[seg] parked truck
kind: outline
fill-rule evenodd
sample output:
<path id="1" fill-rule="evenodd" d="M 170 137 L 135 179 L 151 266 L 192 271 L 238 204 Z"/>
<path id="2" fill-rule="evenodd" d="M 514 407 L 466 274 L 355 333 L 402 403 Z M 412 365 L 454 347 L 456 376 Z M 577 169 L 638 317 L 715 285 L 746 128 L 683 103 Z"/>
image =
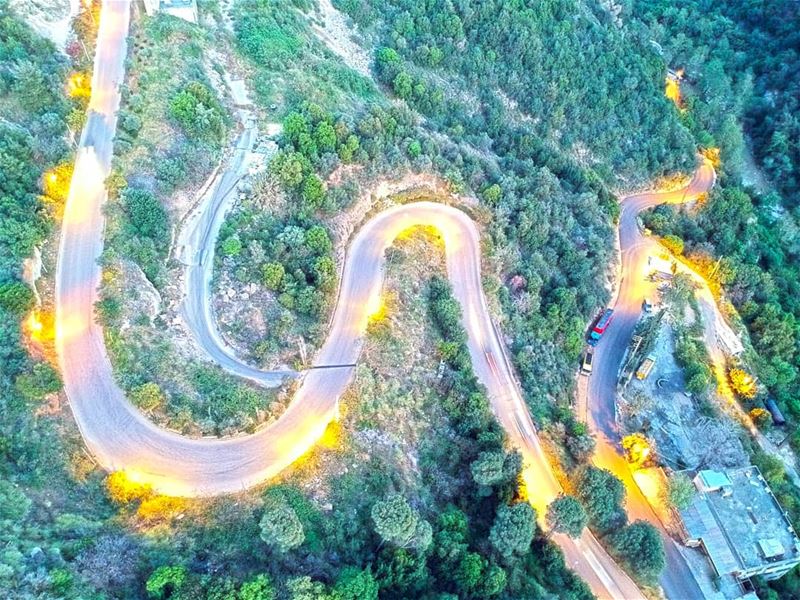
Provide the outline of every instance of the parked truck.
<path id="1" fill-rule="evenodd" d="M 655 357 L 652 355 L 648 355 L 642 362 L 636 372 L 635 375 L 637 379 L 642 380 L 646 379 L 650 373 L 655 364 Z"/>
<path id="2" fill-rule="evenodd" d="M 613 318 L 614 311 L 610 308 L 606 308 L 599 319 L 595 324 L 592 329 L 589 336 L 588 343 L 594 347 L 600 340 L 610 324 Z"/>

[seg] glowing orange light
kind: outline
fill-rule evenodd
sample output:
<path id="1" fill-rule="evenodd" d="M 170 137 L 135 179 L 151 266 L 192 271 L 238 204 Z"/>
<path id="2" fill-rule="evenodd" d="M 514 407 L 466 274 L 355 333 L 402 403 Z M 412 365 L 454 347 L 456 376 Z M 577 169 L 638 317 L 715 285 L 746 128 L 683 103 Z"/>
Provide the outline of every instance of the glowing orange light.
<path id="1" fill-rule="evenodd" d="M 752 375 L 739 368 L 732 368 L 728 374 L 732 387 L 738 394 L 746 398 L 751 399 L 755 397 L 757 392 L 756 380 Z"/>
<path id="2" fill-rule="evenodd" d="M 86 77 L 81 73 L 73 73 L 67 81 L 67 92 L 69 96 L 74 98 L 81 97 L 89 97 L 91 93 L 90 85 L 87 77 Z"/>
<path id="3" fill-rule="evenodd" d="M 651 449 L 647 439 L 642 433 L 635 433 L 625 436 L 622 440 L 622 446 L 630 464 L 639 467 L 643 466 L 647 461 L 651 453 Z"/>
<path id="4" fill-rule="evenodd" d="M 25 328 L 28 332 L 31 338 L 35 341 L 39 341 L 44 327 L 36 311 L 32 311 L 25 322 Z"/>
<path id="5" fill-rule="evenodd" d="M 385 318 L 387 313 L 387 309 L 385 301 L 380 296 L 376 296 L 369 304 L 367 312 L 368 320 L 370 323 L 379 322 Z"/>
<path id="6" fill-rule="evenodd" d="M 665 81 L 666 85 L 665 93 L 666 97 L 674 103 L 678 108 L 682 108 L 682 101 L 679 81 L 675 78 L 671 77 L 667 77 Z"/>
<path id="7" fill-rule="evenodd" d="M 721 164 L 720 149 L 717 147 L 711 147 L 709 148 L 704 148 L 700 150 L 701 155 L 715 168 L 718 168 Z"/>
<path id="8" fill-rule="evenodd" d="M 109 496 L 113 501 L 119 504 L 127 504 L 136 500 L 143 500 L 152 496 L 153 492 L 152 488 L 148 483 L 144 483 L 142 478 L 134 471 L 128 470 L 121 470 L 110 473 L 106 480 L 106 489 Z"/>

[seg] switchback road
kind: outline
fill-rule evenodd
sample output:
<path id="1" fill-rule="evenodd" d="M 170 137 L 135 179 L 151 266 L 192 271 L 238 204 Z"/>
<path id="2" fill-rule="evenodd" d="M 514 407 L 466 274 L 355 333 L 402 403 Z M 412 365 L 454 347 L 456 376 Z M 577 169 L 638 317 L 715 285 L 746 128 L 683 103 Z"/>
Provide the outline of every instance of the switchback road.
<path id="1" fill-rule="evenodd" d="M 353 376 L 353 367 L 307 371 L 292 402 L 278 421 L 255 434 L 227 439 L 190 439 L 156 427 L 128 402 L 116 384 L 104 345 L 102 329 L 94 322 L 94 305 L 101 272 L 97 262 L 103 247 L 104 180 L 109 172 L 119 99 L 119 83 L 123 80 L 130 6 L 129 0 L 113 0 L 103 2 L 88 121 L 82 136 L 70 193 L 65 209 L 56 280 L 56 343 L 66 393 L 85 443 L 106 470 L 123 470 L 135 481 L 148 483 L 164 494 L 195 496 L 234 492 L 262 482 L 280 472 L 313 446 L 337 411 L 338 400 Z M 447 269 L 454 293 L 461 305 L 474 370 L 486 388 L 497 418 L 525 458 L 524 476 L 532 503 L 542 517 L 546 505 L 560 492 L 491 319 L 481 286 L 479 233 L 473 221 L 461 210 L 440 204 L 423 202 L 390 208 L 368 221 L 351 241 L 342 276 L 341 291 L 327 339 L 314 360 L 316 366 L 357 363 L 369 315 L 379 305 L 385 251 L 399 233 L 418 224 L 437 228 L 445 241 Z M 569 565 L 603 598 L 643 598 L 640 592 L 588 532 L 577 540 L 555 535 Z M 647 196 L 626 203 L 620 231 L 624 258 L 631 216 L 647 204 Z M 206 264 L 202 250 L 213 249 L 214 235 L 207 236 L 196 264 Z M 614 327 L 602 346 L 615 346 Z M 202 306 L 196 313 L 206 320 L 208 311 Z M 627 323 L 623 313 L 616 325 Z"/>

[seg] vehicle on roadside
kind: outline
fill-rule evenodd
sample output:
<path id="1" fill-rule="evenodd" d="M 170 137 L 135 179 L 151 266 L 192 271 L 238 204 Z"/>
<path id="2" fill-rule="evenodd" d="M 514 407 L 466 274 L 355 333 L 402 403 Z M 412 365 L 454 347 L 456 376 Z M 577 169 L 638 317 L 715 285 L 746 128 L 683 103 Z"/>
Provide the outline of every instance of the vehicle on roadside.
<path id="1" fill-rule="evenodd" d="M 581 369 L 581 373 L 587 375 L 591 374 L 592 370 L 594 349 L 591 347 L 587 347 L 585 351 L 582 363 Z"/>
<path id="2" fill-rule="evenodd" d="M 777 403 L 774 398 L 768 397 L 765 402 L 765 407 L 769 412 L 772 418 L 774 425 L 779 426 L 785 425 L 786 421 Z"/>
<path id="3" fill-rule="evenodd" d="M 642 380 L 646 379 L 650 373 L 655 364 L 655 357 L 652 355 L 648 355 L 642 362 L 636 372 L 635 375 L 637 379 Z"/>
<path id="4" fill-rule="evenodd" d="M 610 308 L 606 308 L 591 330 L 588 341 L 590 345 L 595 346 L 600 340 L 613 319 L 614 310 Z"/>

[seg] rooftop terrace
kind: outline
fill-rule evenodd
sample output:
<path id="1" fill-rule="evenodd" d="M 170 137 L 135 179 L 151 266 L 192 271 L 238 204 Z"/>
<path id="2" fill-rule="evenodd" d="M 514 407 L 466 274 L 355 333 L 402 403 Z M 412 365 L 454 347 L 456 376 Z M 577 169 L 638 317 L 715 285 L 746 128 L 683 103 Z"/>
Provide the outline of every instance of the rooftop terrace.
<path id="1" fill-rule="evenodd" d="M 715 568 L 720 575 L 731 573 L 747 574 L 764 566 L 787 561 L 800 561 L 800 541 L 782 509 L 756 467 L 747 468 L 725 472 L 730 484 L 713 491 L 704 492 L 698 491 L 691 505 L 681 513 L 690 540 L 701 540 Z"/>

